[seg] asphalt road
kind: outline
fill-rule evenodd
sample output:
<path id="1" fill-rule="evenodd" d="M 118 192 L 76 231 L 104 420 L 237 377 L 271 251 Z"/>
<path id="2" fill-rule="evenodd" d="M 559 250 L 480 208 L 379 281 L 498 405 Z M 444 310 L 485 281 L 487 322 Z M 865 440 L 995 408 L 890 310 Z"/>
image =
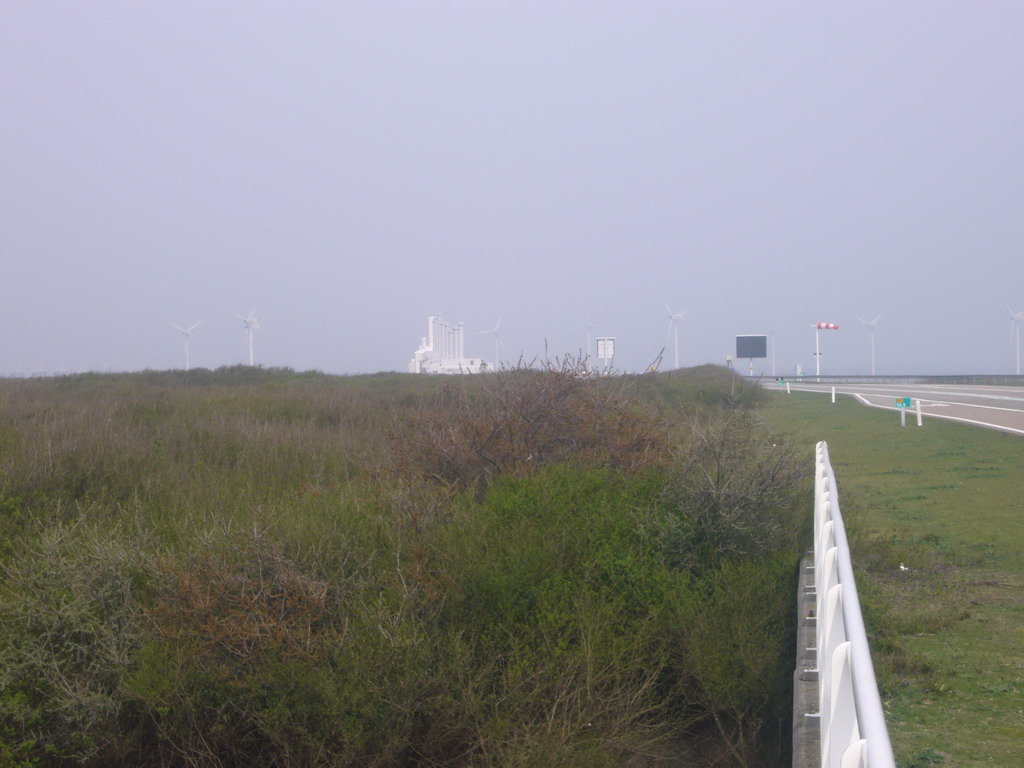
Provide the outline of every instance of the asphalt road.
<path id="1" fill-rule="evenodd" d="M 834 386 L 837 395 L 855 396 L 864 405 L 897 411 L 896 398 L 912 397 L 912 406 L 907 413 L 907 425 L 915 425 L 918 400 L 925 423 L 930 418 L 943 418 L 1016 434 L 1024 435 L 1024 388 L 980 385 L 876 384 L 808 384 L 790 381 L 789 385 L 792 391 L 819 392 L 830 396 Z M 767 389 L 786 392 L 786 385 L 766 384 Z"/>

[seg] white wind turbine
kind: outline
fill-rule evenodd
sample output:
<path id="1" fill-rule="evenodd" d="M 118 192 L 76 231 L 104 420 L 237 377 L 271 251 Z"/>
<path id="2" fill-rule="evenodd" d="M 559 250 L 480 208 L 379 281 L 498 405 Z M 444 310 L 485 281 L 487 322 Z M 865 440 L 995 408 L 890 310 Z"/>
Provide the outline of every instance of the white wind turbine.
<path id="1" fill-rule="evenodd" d="M 1011 336 L 1015 336 L 1016 358 L 1016 374 L 1020 376 L 1021 372 L 1020 333 L 1020 326 L 1024 319 L 1024 310 L 1015 313 L 1007 304 L 1007 309 L 1010 315 L 1011 329 Z"/>
<path id="2" fill-rule="evenodd" d="M 871 375 L 875 375 L 875 334 L 878 329 L 878 322 L 884 313 L 884 311 L 878 314 L 873 320 L 869 322 L 859 317 L 857 319 L 867 326 L 870 335 L 871 351 Z"/>
<path id="3" fill-rule="evenodd" d="M 496 371 L 499 369 L 499 351 L 500 339 L 499 330 L 502 320 L 503 315 L 498 318 L 495 328 L 479 332 L 478 335 L 493 334 L 495 345 L 495 361 L 493 370 Z"/>
<path id="4" fill-rule="evenodd" d="M 254 360 L 253 339 L 254 331 L 260 328 L 259 321 L 254 315 L 256 308 L 255 306 L 246 317 L 235 315 L 230 315 L 240 320 L 244 323 L 247 336 L 249 359 L 248 366 L 254 366 Z"/>
<path id="5" fill-rule="evenodd" d="M 679 321 L 683 319 L 688 313 L 688 311 L 674 312 L 663 299 L 663 303 L 667 311 L 669 320 L 668 329 L 668 334 L 666 340 L 666 346 L 670 337 L 674 336 L 674 368 L 679 369 L 678 341 L 678 329 Z"/>
<path id="6" fill-rule="evenodd" d="M 592 332 L 593 326 L 591 322 L 590 314 L 588 313 L 584 324 L 575 328 L 576 331 L 582 330 L 586 330 L 587 334 L 587 341 L 586 354 L 584 359 L 587 373 L 591 371 Z"/>
<path id="7" fill-rule="evenodd" d="M 187 328 L 183 328 L 172 322 L 170 324 L 182 333 L 184 337 L 185 363 L 185 370 L 190 371 L 190 351 L 189 347 L 190 343 L 190 334 L 204 321 L 200 321 Z"/>
<path id="8" fill-rule="evenodd" d="M 775 339 L 779 326 L 775 326 L 770 328 L 769 332 L 771 345 L 770 354 L 771 352 L 771 363 L 772 377 L 776 378 Z"/>

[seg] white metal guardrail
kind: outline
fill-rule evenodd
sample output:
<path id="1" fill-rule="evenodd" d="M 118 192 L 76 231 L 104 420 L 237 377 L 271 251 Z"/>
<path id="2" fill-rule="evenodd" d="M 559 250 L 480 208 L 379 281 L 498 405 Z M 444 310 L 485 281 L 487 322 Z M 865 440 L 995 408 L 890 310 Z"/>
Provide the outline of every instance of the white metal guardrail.
<path id="1" fill-rule="evenodd" d="M 849 547 L 839 505 L 834 474 L 829 461 L 827 445 L 821 442 L 816 445 L 814 552 L 816 611 L 816 641 L 818 673 L 822 768 L 896 768 L 873 667 L 854 579 Z"/>

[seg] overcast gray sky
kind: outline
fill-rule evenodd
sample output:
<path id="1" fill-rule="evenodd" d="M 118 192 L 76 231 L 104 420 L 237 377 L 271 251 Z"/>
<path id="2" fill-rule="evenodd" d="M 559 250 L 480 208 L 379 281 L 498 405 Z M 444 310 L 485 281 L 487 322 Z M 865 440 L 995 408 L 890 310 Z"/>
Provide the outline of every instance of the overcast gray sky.
<path id="1" fill-rule="evenodd" d="M 467 325 L 467 354 L 493 357 L 488 330 L 502 317 L 503 359 L 581 351 L 588 314 L 595 334 L 618 337 L 618 369 L 643 370 L 667 344 L 668 317 L 662 302 L 689 313 L 680 326 L 680 364 L 723 363 L 738 334 L 776 332 L 777 371 L 814 370 L 814 322 L 839 323 L 821 336 L 823 372 L 868 372 L 871 362 L 867 321 L 884 311 L 875 343 L 878 372 L 1014 372 L 1008 306 L 1024 311 L 1024 8 L 1020 0 L 956 2 L 553 2 L 189 2 L 0 0 L 0 371 L 170 368 L 184 366 L 181 335 L 168 324 L 204 321 L 191 338 L 192 365 L 215 368 L 247 357 L 242 316 L 258 304 L 257 363 L 347 373 L 405 370 L 432 313 Z"/>

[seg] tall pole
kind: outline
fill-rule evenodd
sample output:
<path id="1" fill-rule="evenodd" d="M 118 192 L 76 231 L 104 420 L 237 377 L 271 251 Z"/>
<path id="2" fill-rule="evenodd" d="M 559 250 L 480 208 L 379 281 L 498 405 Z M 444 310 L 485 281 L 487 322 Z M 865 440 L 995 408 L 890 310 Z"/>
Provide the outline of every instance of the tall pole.
<path id="1" fill-rule="evenodd" d="M 873 377 L 875 374 L 875 332 L 874 328 L 870 328 L 871 354 L 871 373 Z"/>
<path id="2" fill-rule="evenodd" d="M 816 327 L 816 350 L 815 354 L 816 364 L 816 377 L 820 377 L 820 329 Z"/>
<path id="3" fill-rule="evenodd" d="M 184 341 L 185 351 L 185 370 L 188 371 L 190 370 L 189 347 L 189 337 L 187 334 Z"/>
<path id="4" fill-rule="evenodd" d="M 677 371 L 679 367 L 678 348 L 678 327 L 679 323 L 678 320 L 673 318 L 672 322 L 674 327 L 674 356 L 675 368 Z"/>

